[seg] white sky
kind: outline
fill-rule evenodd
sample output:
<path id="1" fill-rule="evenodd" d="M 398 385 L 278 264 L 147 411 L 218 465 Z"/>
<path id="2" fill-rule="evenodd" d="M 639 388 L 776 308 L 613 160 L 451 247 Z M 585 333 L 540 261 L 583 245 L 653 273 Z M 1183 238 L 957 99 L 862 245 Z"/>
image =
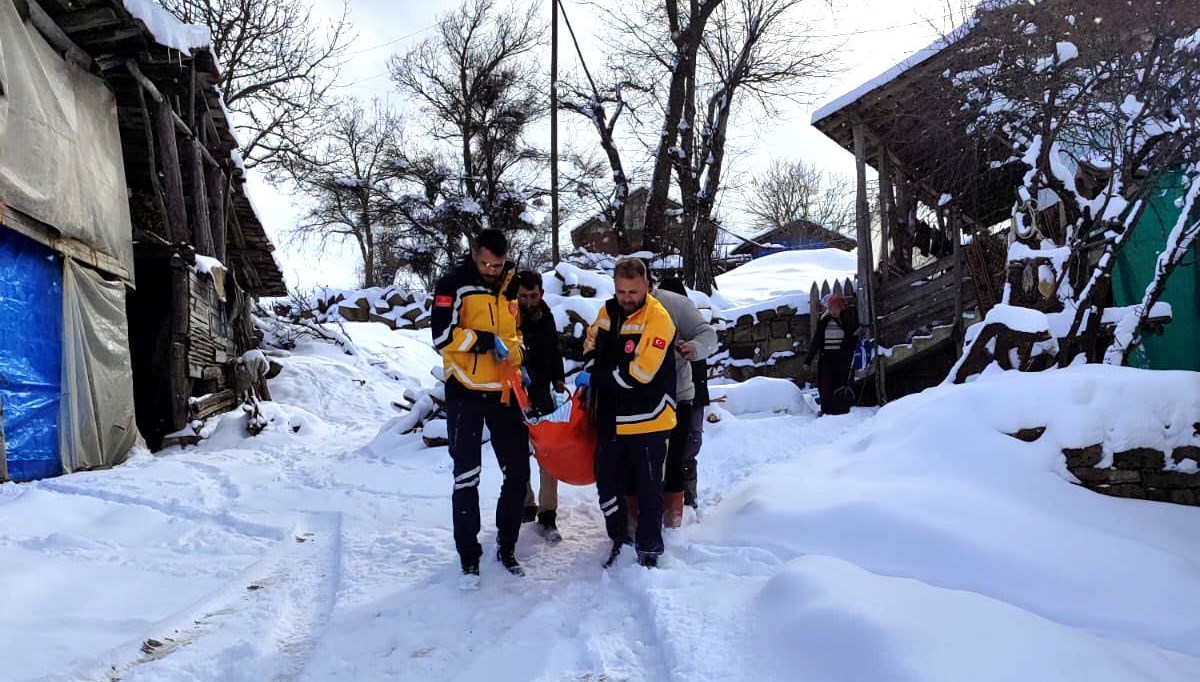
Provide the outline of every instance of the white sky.
<path id="1" fill-rule="evenodd" d="M 807 0 L 811 32 L 843 43 L 837 54 L 840 72 L 811 87 L 822 93 L 811 102 L 787 105 L 778 117 L 762 121 L 736 120 L 736 143 L 746 152 L 735 159 L 732 171 L 745 180 L 774 156 L 805 161 L 846 176 L 853 174 L 853 158 L 809 125 L 812 110 L 879 74 L 951 28 L 946 0 L 855 0 L 831 8 L 822 0 Z M 344 72 L 345 94 L 366 99 L 384 97 L 404 111 L 404 98 L 393 90 L 386 72 L 386 61 L 392 54 L 402 53 L 430 34 L 438 15 L 458 5 L 457 0 L 350 0 L 351 18 L 357 32 Z M 355 286 L 357 258 L 351 248 L 319 250 L 290 244 L 285 235 L 300 217 L 299 202 L 252 176 L 251 185 L 263 221 L 279 248 L 277 254 L 290 287 L 308 290 L 318 285 L 348 287 Z M 598 35 L 604 30 L 597 18 L 597 10 L 577 0 L 563 0 L 592 69 L 603 63 Z M 560 147 L 590 145 L 595 134 L 567 123 L 572 116 L 560 115 Z M 739 197 L 728 192 L 722 206 L 727 228 L 746 232 L 746 226 L 737 209 Z M 573 69 L 576 59 L 564 26 L 560 26 L 560 71 Z M 533 132 L 533 139 L 548 148 L 549 120 L 539 123 L 545 130 Z M 411 138 L 421 135 L 420 117 L 411 117 L 406 131 Z M 316 0 L 319 7 L 338 8 L 337 0 Z M 568 225 L 563 225 L 563 242 L 569 249 Z M 542 1 L 549 22 L 549 3 Z"/>

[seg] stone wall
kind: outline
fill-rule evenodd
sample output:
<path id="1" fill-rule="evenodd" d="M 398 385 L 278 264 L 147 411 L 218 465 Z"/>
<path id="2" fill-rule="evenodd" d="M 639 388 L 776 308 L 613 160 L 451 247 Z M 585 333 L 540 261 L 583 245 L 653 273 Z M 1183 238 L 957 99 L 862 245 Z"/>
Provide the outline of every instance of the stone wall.
<path id="1" fill-rule="evenodd" d="M 1103 447 L 1098 444 L 1089 447 L 1063 450 L 1068 469 L 1086 487 L 1097 492 L 1118 497 L 1132 498 L 1200 506 L 1200 452 L 1200 446 L 1181 446 L 1168 453 L 1152 448 L 1139 448 L 1113 453 L 1110 459 L 1111 466 L 1100 467 L 1106 461 Z"/>
<path id="2" fill-rule="evenodd" d="M 394 287 L 359 290 L 346 290 L 324 289 L 314 294 L 275 304 L 275 313 L 283 317 L 299 320 L 312 320 L 320 323 L 341 321 L 356 322 L 379 322 L 393 329 L 423 329 L 430 325 L 433 297 L 424 292 L 406 290 Z"/>
<path id="3" fill-rule="evenodd" d="M 810 315 L 808 311 L 801 313 L 795 308 L 787 305 L 739 316 L 736 320 L 714 320 L 720 342 L 720 350 L 709 362 L 725 376 L 739 382 L 755 376 L 764 376 L 789 379 L 802 382 L 812 380 L 804 370 L 803 363 L 810 341 Z"/>

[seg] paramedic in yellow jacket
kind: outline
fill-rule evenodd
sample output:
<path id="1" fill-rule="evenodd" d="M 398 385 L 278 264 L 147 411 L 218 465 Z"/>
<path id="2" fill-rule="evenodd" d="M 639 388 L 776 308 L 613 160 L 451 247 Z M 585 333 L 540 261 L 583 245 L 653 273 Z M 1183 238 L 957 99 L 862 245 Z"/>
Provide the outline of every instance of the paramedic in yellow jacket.
<path id="1" fill-rule="evenodd" d="M 650 285 L 645 264 L 637 258 L 619 259 L 614 270 L 615 297 L 608 301 L 588 330 L 585 342 L 585 371 L 576 376 L 576 386 L 587 386 L 596 411 L 598 438 L 596 463 L 598 496 L 613 549 L 604 567 L 612 566 L 629 537 L 624 493 L 631 474 L 635 480 L 639 515 L 635 544 L 639 565 L 655 568 L 662 552 L 663 480 L 668 438 L 676 423 L 674 341 L 676 330 L 666 309 L 649 292 Z"/>
<path id="2" fill-rule="evenodd" d="M 480 522 L 478 489 L 481 471 L 482 430 L 486 423 L 503 477 L 496 516 L 497 534 L 497 558 L 511 574 L 524 575 L 514 553 L 522 520 L 525 489 L 530 476 L 528 433 L 515 399 L 509 392 L 506 379 L 523 361 L 513 264 L 505 259 L 509 244 L 501 231 L 490 229 L 482 231 L 473 244 L 470 257 L 437 282 L 431 323 L 434 344 L 443 357 L 449 449 L 453 462 L 454 486 L 452 494 L 454 536 L 464 578 L 463 587 L 476 587 L 482 548 L 478 541 Z"/>

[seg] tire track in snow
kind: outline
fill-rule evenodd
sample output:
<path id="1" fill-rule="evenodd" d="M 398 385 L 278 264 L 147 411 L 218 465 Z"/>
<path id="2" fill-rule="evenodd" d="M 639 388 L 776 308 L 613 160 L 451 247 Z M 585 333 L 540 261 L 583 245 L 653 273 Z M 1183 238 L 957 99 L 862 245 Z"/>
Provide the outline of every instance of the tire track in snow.
<path id="1" fill-rule="evenodd" d="M 303 671 L 333 610 L 341 568 L 341 515 L 329 513 L 299 513 L 284 531 L 288 536 L 222 588 L 191 607 L 168 618 L 147 631 L 144 638 L 117 648 L 97 662 L 45 680 L 95 680 L 103 682 L 149 680 L 245 680 L 283 682 L 296 679 Z"/>
<path id="2" fill-rule="evenodd" d="M 594 503 L 560 504 L 560 526 L 567 539 L 550 547 L 526 525 L 517 549 L 528 575 L 521 579 L 509 577 L 491 557 L 488 533 L 484 533 L 483 585 L 479 593 L 457 591 L 457 567 L 452 562 L 407 564 L 411 569 L 403 588 L 360 606 L 339 612 L 303 680 L 461 680 L 496 679 L 496 674 L 522 674 L 531 679 L 635 681 L 668 679 L 653 621 L 627 585 L 640 569 L 627 565 L 610 572 L 600 568 L 610 546 Z M 442 541 L 452 546 L 448 528 Z"/>

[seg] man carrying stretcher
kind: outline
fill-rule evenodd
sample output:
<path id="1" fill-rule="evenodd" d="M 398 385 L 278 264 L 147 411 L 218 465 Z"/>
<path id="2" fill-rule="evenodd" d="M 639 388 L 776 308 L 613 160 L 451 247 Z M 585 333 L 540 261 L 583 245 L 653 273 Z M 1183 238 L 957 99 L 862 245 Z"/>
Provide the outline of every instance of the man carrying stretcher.
<path id="1" fill-rule="evenodd" d="M 655 568 L 664 549 L 662 536 L 664 468 L 669 434 L 676 424 L 674 341 L 677 332 L 665 307 L 649 293 L 650 284 L 645 264 L 637 258 L 621 258 L 614 268 L 615 297 L 608 301 L 588 330 L 585 342 L 585 371 L 576 376 L 576 387 L 589 387 L 595 408 L 598 444 L 596 454 L 597 491 L 608 534 L 613 543 L 606 567 L 613 565 L 628 537 L 628 522 L 624 493 L 630 474 L 634 477 L 640 518 L 636 532 L 636 547 L 639 565 Z"/>

